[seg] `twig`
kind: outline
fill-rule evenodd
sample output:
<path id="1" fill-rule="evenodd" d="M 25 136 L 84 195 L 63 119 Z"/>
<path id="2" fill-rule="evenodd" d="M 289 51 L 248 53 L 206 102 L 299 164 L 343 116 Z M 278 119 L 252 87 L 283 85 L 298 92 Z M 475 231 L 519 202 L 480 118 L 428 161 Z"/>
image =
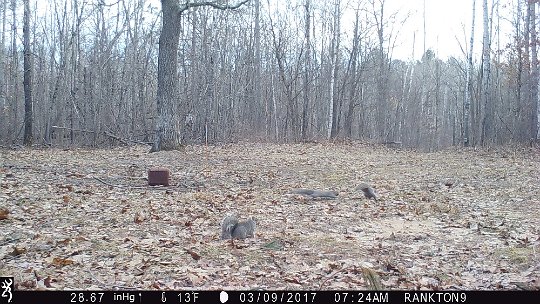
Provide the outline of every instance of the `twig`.
<path id="1" fill-rule="evenodd" d="M 348 268 L 343 268 L 341 269 L 337 271 L 336 271 L 330 275 L 322 282 L 321 283 L 319 287 L 319 290 L 323 290 L 322 289 L 325 283 L 336 275 L 341 272 L 344 272 L 348 270 Z"/>
<path id="2" fill-rule="evenodd" d="M 133 140 L 131 139 L 125 139 L 118 136 L 108 131 L 104 131 L 98 132 L 91 130 L 81 129 L 77 129 L 65 127 L 57 126 L 52 126 L 51 128 L 55 129 L 66 130 L 77 132 L 94 134 L 103 135 L 118 141 L 126 145 L 129 145 L 129 143 L 143 144 L 146 145 L 152 144 L 152 143 Z"/>
<path id="3" fill-rule="evenodd" d="M 128 289 L 133 290 L 137 289 L 136 287 L 132 287 L 123 285 L 119 285 L 113 284 L 114 285 L 109 285 L 104 282 L 103 282 L 97 278 L 97 275 L 93 274 L 93 280 L 97 281 L 98 285 L 99 286 L 105 290 L 112 290 L 110 289 L 117 290 Z"/>
<path id="4" fill-rule="evenodd" d="M 2 258 L 5 261 L 3 262 L 8 262 L 15 259 L 19 257 L 21 255 L 17 255 L 13 256 L 8 254 L 6 255 Z"/>
<path id="5" fill-rule="evenodd" d="M 16 239 L 7 240 L 1 243 L 0 242 L 0 246 L 2 246 L 6 244 L 8 244 L 12 242 L 18 241 L 20 238 L 16 238 Z"/>
<path id="6" fill-rule="evenodd" d="M 150 187 L 142 186 L 130 186 L 114 184 L 108 182 L 103 180 L 102 179 L 97 177 L 93 177 L 93 178 L 102 183 L 109 186 L 113 187 L 122 188 L 139 189 L 146 189 Z"/>
<path id="7" fill-rule="evenodd" d="M 102 183 L 111 187 L 121 188 L 136 189 L 141 189 L 160 190 L 170 190 L 174 188 L 180 187 L 180 185 L 172 186 L 158 186 L 160 187 L 152 186 L 130 186 L 115 184 L 110 183 L 101 179 L 101 178 L 96 177 L 92 177 L 96 180 Z"/>

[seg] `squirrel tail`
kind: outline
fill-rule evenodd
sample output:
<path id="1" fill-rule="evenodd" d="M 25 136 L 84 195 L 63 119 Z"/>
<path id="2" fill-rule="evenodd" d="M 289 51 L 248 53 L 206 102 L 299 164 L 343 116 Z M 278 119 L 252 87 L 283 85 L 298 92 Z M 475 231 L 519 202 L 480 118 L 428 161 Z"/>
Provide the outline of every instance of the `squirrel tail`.
<path id="1" fill-rule="evenodd" d="M 252 218 L 247 219 L 249 220 L 244 221 L 240 221 L 234 228 L 232 232 L 232 238 L 235 239 L 243 239 L 251 237 L 254 237 L 255 234 L 256 224 L 255 220 Z"/>

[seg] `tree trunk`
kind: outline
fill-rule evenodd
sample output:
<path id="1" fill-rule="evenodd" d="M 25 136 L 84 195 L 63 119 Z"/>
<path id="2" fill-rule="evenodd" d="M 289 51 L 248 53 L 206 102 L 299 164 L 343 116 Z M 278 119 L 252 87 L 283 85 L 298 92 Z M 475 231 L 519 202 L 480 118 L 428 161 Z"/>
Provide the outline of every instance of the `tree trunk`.
<path id="1" fill-rule="evenodd" d="M 335 138 L 337 135 L 339 130 L 338 121 L 338 114 L 339 92 L 338 87 L 339 65 L 340 29 L 340 18 L 341 12 L 340 5 L 340 1 L 336 0 L 334 4 L 334 17 L 333 37 L 331 45 L 331 62 L 332 66 L 331 75 L 331 79 L 330 83 L 331 87 L 329 114 L 329 131 L 328 135 L 329 139 Z"/>
<path id="2" fill-rule="evenodd" d="M 254 62 L 253 60 L 254 68 L 254 83 L 253 87 L 254 91 L 254 102 L 255 107 L 263 107 L 263 104 L 266 105 L 266 101 L 265 103 L 262 102 L 261 83 L 261 53 L 260 30 L 260 0 L 255 0 L 255 14 L 254 37 Z M 253 117 L 255 119 L 255 123 L 251 123 L 254 128 L 257 124 L 263 122 L 259 120 L 259 116 Z M 269 135 L 268 134 L 269 127 L 265 119 L 265 135 Z"/>
<path id="3" fill-rule="evenodd" d="M 374 19 L 375 18 L 378 42 L 378 53 L 379 51 L 378 62 L 377 81 L 376 88 L 377 92 L 376 101 L 376 120 L 375 124 L 377 132 L 377 136 L 379 140 L 387 141 L 387 135 L 386 128 L 387 126 L 386 113 L 388 109 L 386 99 L 388 95 L 388 76 L 386 67 L 387 65 L 386 53 L 384 47 L 384 43 L 385 17 L 384 13 L 385 5 L 385 0 L 379 0 L 380 8 L 380 15 L 378 15 L 375 6 L 375 2 L 372 3 Z"/>
<path id="4" fill-rule="evenodd" d="M 10 81 L 11 91 L 6 94 L 11 97 L 11 105 L 12 117 L 11 128 L 10 133 L 13 141 L 16 141 L 19 133 L 18 129 L 19 122 L 18 97 L 20 96 L 18 92 L 19 88 L 19 82 L 18 75 L 19 63 L 17 49 L 17 23 L 17 15 L 16 11 L 17 7 L 17 0 L 11 0 L 12 20 L 12 25 L 11 42 L 12 46 L 11 53 L 10 71 Z"/>
<path id="5" fill-rule="evenodd" d="M 491 49 L 490 27 L 488 15 L 488 4 L 487 0 L 483 0 L 483 31 L 482 54 L 482 97 L 481 95 L 483 106 L 483 116 L 481 128 L 482 128 L 481 137 L 480 141 L 484 146 L 486 140 L 491 137 L 490 132 L 492 128 L 492 120 L 491 115 L 492 111 L 490 101 L 491 90 L 490 85 L 490 76 L 491 72 L 490 63 L 491 59 L 490 55 Z"/>
<path id="6" fill-rule="evenodd" d="M 158 77 L 157 100 L 157 108 L 158 114 L 154 144 L 151 151 L 170 150 L 180 149 L 181 145 L 180 138 L 181 131 L 180 117 L 176 112 L 176 104 L 178 96 L 177 53 L 181 29 L 180 16 L 177 0 L 161 0 L 162 5 L 163 23 L 158 45 L 159 46 L 158 61 Z"/>
<path id="7" fill-rule="evenodd" d="M 33 134 L 32 130 L 33 124 L 33 111 L 32 88 L 32 70 L 30 38 L 30 11 L 29 0 L 24 0 L 23 34 L 24 54 L 24 78 L 23 82 L 25 101 L 24 138 L 23 143 L 27 146 L 31 146 L 33 142 Z"/>
<path id="8" fill-rule="evenodd" d="M 517 1 L 517 5 L 515 23 L 515 33 L 514 35 L 515 39 L 514 43 L 517 47 L 516 48 L 517 57 L 516 59 L 517 63 L 516 82 L 516 99 L 512 107 L 516 109 L 522 109 L 523 93 L 523 87 L 526 86 L 526 79 L 524 79 L 524 71 L 525 67 L 524 60 L 524 51 L 522 47 L 522 32 L 521 28 L 522 16 L 522 1 Z M 520 111 L 515 111 L 513 117 L 514 124 L 517 126 L 516 131 L 521 136 L 521 116 Z"/>
<path id="9" fill-rule="evenodd" d="M 526 108 L 527 109 L 532 102 L 531 97 L 532 85 L 531 80 L 531 68 L 532 66 L 530 58 L 531 52 L 530 54 L 531 38 L 530 40 L 531 28 L 530 1 L 527 1 L 524 27 L 524 37 L 523 42 L 524 48 L 523 57 L 524 65 L 523 63 L 524 72 L 524 91 L 522 96 L 525 96 L 524 104 L 521 104 L 519 114 L 519 118 L 522 122 L 519 128 L 521 131 L 520 138 L 523 140 L 527 140 L 529 135 L 528 129 L 529 123 L 527 112 Z"/>
<path id="10" fill-rule="evenodd" d="M 353 120 L 356 101 L 358 80 L 357 73 L 357 62 L 359 50 L 360 38 L 358 33 L 359 21 L 358 9 L 356 12 L 355 19 L 353 37 L 353 44 L 351 52 L 350 64 L 351 74 L 350 72 L 351 86 L 349 92 L 349 102 L 347 110 L 348 111 L 345 113 L 344 126 L 345 137 L 352 138 L 352 122 Z"/>
<path id="11" fill-rule="evenodd" d="M 7 8 L 7 0 L 2 0 L 2 31 L 0 35 L 0 82 L 0 107 L 4 108 L 5 106 L 7 91 L 6 89 L 4 75 L 5 77 L 5 63 L 4 65 L 5 51 L 6 16 Z M 7 112 L 6 114 L 2 108 L 1 115 L 0 130 L 4 130 L 0 134 L 0 138 L 4 138 L 7 134 L 8 128 L 8 121 Z"/>
<path id="12" fill-rule="evenodd" d="M 469 51 L 467 59 L 466 82 L 465 87 L 464 113 L 463 122 L 463 145 L 467 148 L 470 144 L 470 111 L 471 101 L 472 79 L 472 73 L 473 69 L 472 60 L 474 37 L 475 10 L 475 0 L 473 0 L 472 17 L 471 33 L 470 40 Z"/>
<path id="13" fill-rule="evenodd" d="M 536 140 L 540 139 L 540 109 L 538 95 L 538 63 L 537 44 L 536 15 L 535 8 L 535 3 L 538 1 L 529 0 L 528 4 L 529 8 L 530 24 L 531 52 L 531 70 L 530 81 L 531 85 L 530 89 L 532 114 L 531 121 L 531 138 L 536 139 Z"/>
<path id="14" fill-rule="evenodd" d="M 302 122 L 302 133 L 301 135 L 303 140 L 307 140 L 308 119 L 309 99 L 309 83 L 311 64 L 310 66 L 311 54 L 310 27 L 310 0 L 306 0 L 305 7 L 305 21 L 306 23 L 305 30 L 306 50 L 304 64 L 303 90 L 303 95 Z"/>

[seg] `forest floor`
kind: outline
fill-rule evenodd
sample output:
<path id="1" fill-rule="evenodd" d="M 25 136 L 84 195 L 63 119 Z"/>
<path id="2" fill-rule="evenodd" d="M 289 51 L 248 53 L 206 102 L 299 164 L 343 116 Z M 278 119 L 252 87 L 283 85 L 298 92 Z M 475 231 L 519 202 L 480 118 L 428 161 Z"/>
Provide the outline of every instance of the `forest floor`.
<path id="1" fill-rule="evenodd" d="M 365 289 L 370 287 L 365 271 L 377 272 L 384 289 L 476 290 L 540 289 L 540 158 L 538 150 L 452 150 L 433 153 L 420 153 L 359 144 L 273 144 L 246 143 L 220 146 L 188 146 L 184 152 L 174 151 L 151 153 L 143 146 L 105 150 L 76 149 L 0 150 L 0 276 L 15 276 L 15 289 L 275 289 L 318 290 Z M 256 237 L 232 242 L 220 239 L 220 221 L 228 213 L 236 213 L 242 218 L 253 216 L 257 221 Z M 147 187 L 147 169 L 166 166 L 171 171 L 171 185 L 167 187 Z M 315 200 L 289 194 L 293 187 L 340 191 L 336 200 Z M 361 182 L 368 182 L 379 194 L 378 202 L 364 198 L 355 188 Z"/>

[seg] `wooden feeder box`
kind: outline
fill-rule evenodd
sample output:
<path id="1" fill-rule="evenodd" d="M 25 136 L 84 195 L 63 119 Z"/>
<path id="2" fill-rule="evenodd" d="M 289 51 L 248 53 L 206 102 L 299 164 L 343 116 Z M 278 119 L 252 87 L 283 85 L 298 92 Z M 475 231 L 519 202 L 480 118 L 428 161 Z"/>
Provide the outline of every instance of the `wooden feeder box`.
<path id="1" fill-rule="evenodd" d="M 148 184 L 151 186 L 163 185 L 164 186 L 169 186 L 169 179 L 170 173 L 168 169 L 164 168 L 152 168 L 148 170 Z"/>

